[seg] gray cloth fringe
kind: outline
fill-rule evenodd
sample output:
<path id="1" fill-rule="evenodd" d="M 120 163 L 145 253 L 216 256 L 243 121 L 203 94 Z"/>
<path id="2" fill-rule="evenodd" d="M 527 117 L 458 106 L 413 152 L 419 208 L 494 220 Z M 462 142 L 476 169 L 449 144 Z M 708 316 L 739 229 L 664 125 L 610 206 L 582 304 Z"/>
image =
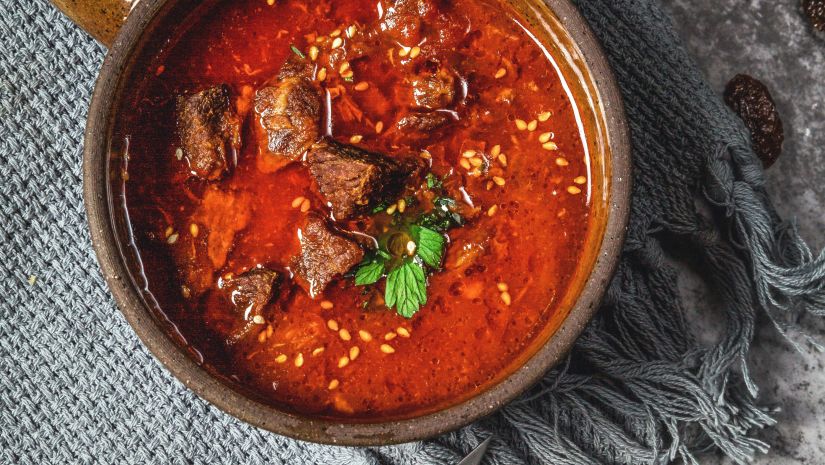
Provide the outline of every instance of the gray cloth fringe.
<path id="1" fill-rule="evenodd" d="M 456 432 L 420 443 L 370 449 L 329 447 L 303 443 L 258 430 L 229 417 L 187 391 L 154 361 L 118 314 L 100 276 L 87 235 L 81 197 L 80 152 L 85 111 L 103 50 L 42 0 L 12 0 L 0 7 L 0 270 L 0 434 L 0 463 L 25 464 L 59 463 L 432 464 L 453 465 L 484 438 L 494 436 L 485 464 L 546 464 L 561 465 L 697 463 L 697 455 L 717 449 L 741 465 L 769 447 L 752 435 L 774 421 L 756 404 L 757 389 L 748 372 L 746 359 L 758 314 L 763 314 L 797 347 L 814 342 L 797 328 L 801 315 L 825 315 L 825 254 L 813 255 L 791 224 L 780 221 L 765 190 L 762 169 L 750 148 L 747 131 L 704 82 L 655 0 L 579 1 L 579 6 L 603 43 L 621 85 L 632 132 L 635 179 L 631 224 L 621 263 L 598 315 L 577 343 L 571 357 L 522 398 L 492 416 Z M 677 289 L 678 266 L 696 267 L 708 286 L 720 296 L 725 325 L 718 342 L 708 346 L 698 342 Z M 26 281 L 29 273 L 39 278 L 33 285 Z"/>

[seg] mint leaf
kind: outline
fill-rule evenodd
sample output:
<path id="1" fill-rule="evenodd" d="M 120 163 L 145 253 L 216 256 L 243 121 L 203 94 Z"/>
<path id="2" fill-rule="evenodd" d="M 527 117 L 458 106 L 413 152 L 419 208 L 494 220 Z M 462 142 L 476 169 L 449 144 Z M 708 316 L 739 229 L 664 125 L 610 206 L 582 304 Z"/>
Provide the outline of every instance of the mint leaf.
<path id="1" fill-rule="evenodd" d="M 386 283 L 385 296 L 386 305 L 390 308 L 395 307 L 398 314 L 406 318 L 410 318 L 427 302 L 426 289 L 426 278 L 422 265 L 410 259 L 404 259 L 401 264 L 389 272 Z"/>
<path id="2" fill-rule="evenodd" d="M 382 261 L 371 261 L 363 264 L 357 269 L 355 277 L 355 284 L 360 286 L 373 284 L 383 277 L 385 270 L 385 263 Z"/>
<path id="3" fill-rule="evenodd" d="M 410 231 L 417 247 L 416 250 L 417 255 L 430 267 L 436 269 L 440 268 L 441 264 L 445 240 L 443 236 L 434 230 L 418 225 L 411 225 Z"/>

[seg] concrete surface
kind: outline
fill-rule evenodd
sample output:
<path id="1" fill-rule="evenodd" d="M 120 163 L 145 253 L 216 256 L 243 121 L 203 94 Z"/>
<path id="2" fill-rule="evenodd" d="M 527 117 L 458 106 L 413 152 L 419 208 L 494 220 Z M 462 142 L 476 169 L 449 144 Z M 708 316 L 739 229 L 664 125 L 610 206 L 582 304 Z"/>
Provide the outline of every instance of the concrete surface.
<path id="1" fill-rule="evenodd" d="M 818 250 L 825 245 L 825 35 L 815 32 L 803 17 L 799 0 L 663 0 L 664 5 L 670 11 L 677 29 L 712 86 L 721 94 L 727 81 L 738 73 L 747 73 L 761 80 L 769 87 L 782 115 L 786 136 L 783 155 L 767 174 L 769 189 L 781 214 L 786 218 L 796 218 L 803 236 Z M 771 326 L 763 322 L 755 339 L 750 367 L 761 388 L 760 400 L 765 405 L 781 409 L 774 415 L 780 424 L 760 433 L 759 437 L 773 445 L 768 455 L 758 457 L 754 463 L 761 465 L 825 464 L 825 355 L 811 349 L 801 354 L 784 341 Z M 689 275 L 683 284 L 686 295 L 699 309 L 711 299 Z M 825 341 L 825 324 L 813 324 L 820 341 Z M 729 463 L 716 457 L 707 457 L 702 463 Z"/>

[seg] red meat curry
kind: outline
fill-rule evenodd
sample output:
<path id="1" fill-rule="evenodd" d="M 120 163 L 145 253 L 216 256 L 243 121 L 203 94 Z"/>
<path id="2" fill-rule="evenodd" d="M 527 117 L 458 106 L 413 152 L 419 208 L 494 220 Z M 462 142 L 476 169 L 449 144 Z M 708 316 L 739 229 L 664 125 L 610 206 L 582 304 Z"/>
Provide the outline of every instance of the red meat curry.
<path id="1" fill-rule="evenodd" d="M 365 419 L 406 417 L 452 405 L 505 378 L 563 305 L 593 222 L 589 202 L 591 178 L 574 106 L 548 54 L 509 8 L 495 0 L 346 0 L 237 0 L 219 2 L 191 21 L 186 32 L 160 49 L 129 92 L 116 136 L 127 142 L 123 177 L 128 215 L 151 295 L 206 368 L 263 400 L 298 413 L 337 418 Z"/>

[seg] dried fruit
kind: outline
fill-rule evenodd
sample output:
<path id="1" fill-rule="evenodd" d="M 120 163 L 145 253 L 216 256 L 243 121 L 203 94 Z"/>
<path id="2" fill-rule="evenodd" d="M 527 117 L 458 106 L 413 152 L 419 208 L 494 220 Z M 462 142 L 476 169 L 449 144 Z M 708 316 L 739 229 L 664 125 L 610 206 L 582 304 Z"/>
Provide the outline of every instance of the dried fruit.
<path id="1" fill-rule="evenodd" d="M 766 169 L 770 167 L 780 156 L 784 139 L 783 125 L 774 102 L 767 87 L 759 81 L 748 75 L 739 74 L 732 79 L 726 87 L 724 95 L 726 104 L 737 113 L 750 131 L 754 150 Z"/>
<path id="2" fill-rule="evenodd" d="M 825 32 L 825 0 L 802 0 L 802 7 L 805 14 L 813 26 L 820 31 Z"/>

